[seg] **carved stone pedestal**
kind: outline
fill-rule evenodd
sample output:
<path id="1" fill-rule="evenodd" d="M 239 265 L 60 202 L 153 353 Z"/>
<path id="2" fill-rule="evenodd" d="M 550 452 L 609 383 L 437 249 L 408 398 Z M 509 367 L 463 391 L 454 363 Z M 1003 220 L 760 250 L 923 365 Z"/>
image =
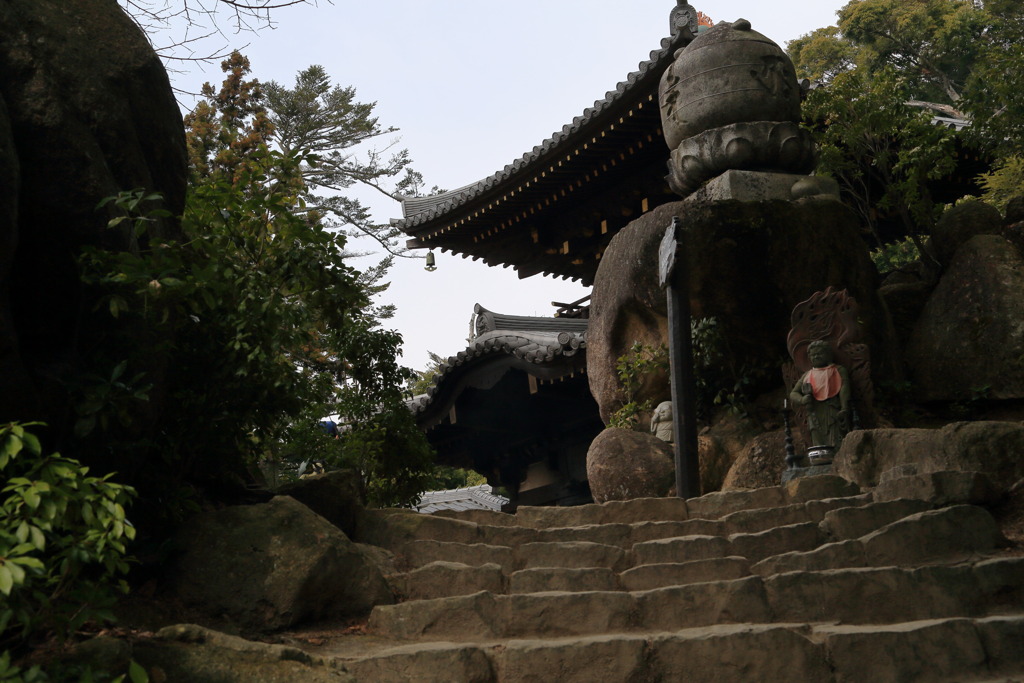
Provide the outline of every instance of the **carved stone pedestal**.
<path id="1" fill-rule="evenodd" d="M 824 465 L 791 468 L 784 471 L 781 478 L 781 484 L 785 484 L 795 479 L 827 474 L 833 474 L 833 468 L 832 463 Z"/>

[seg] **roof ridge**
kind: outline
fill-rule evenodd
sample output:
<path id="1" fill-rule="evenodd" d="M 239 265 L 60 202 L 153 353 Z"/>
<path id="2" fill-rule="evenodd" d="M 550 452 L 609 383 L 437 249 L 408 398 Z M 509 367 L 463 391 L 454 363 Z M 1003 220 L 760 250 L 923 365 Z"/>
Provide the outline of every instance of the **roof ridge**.
<path id="1" fill-rule="evenodd" d="M 574 133 L 589 124 L 614 103 L 627 95 L 663 60 L 670 57 L 684 40 L 687 44 L 694 36 L 688 31 L 682 31 L 674 36 L 661 39 L 661 48 L 649 52 L 649 59 L 640 62 L 637 69 L 629 73 L 624 80 L 618 82 L 615 89 L 606 92 L 604 99 L 598 100 L 567 124 L 517 159 L 485 178 L 440 195 L 433 195 L 434 202 L 418 202 L 424 198 L 416 197 L 402 200 L 403 218 L 394 223 L 401 228 L 412 228 L 458 207 L 479 196 L 492 187 L 536 163 Z M 421 208 L 417 212 L 410 209 Z"/>

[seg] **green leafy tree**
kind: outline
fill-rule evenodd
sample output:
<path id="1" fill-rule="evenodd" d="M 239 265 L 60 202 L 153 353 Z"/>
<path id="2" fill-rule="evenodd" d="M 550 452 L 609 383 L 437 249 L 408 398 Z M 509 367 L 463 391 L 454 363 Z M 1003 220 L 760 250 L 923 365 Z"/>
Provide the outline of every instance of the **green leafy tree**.
<path id="1" fill-rule="evenodd" d="M 79 462 L 56 453 L 44 455 L 38 438 L 30 431 L 31 424 L 0 424 L 0 525 L 0 680 L 50 680 L 36 667 L 25 669 L 13 663 L 42 641 L 54 637 L 63 642 L 88 622 L 100 623 L 112 619 L 110 609 L 118 591 L 127 590 L 123 578 L 129 568 L 125 545 L 135 536 L 135 530 L 126 517 L 125 509 L 135 492 L 131 488 L 114 483 L 109 476 L 95 477 Z"/>
<path id="2" fill-rule="evenodd" d="M 856 65 L 859 51 L 857 46 L 851 41 L 842 37 L 838 27 L 830 26 L 817 29 L 787 43 L 787 51 L 793 62 L 799 78 L 826 84 L 830 82 L 839 74 L 853 69 Z"/>
<path id="3" fill-rule="evenodd" d="M 983 191 L 982 200 L 1005 212 L 1010 200 L 1018 196 L 1024 195 L 1024 157 L 1018 156 L 1012 156 L 999 162 L 992 171 L 981 175 L 979 179 Z"/>
<path id="4" fill-rule="evenodd" d="M 408 385 L 408 393 L 414 396 L 426 393 L 433 385 L 435 378 L 439 372 L 441 367 L 445 363 L 445 359 L 438 354 L 428 351 L 429 362 L 426 368 L 415 372 L 415 377 Z"/>
<path id="5" fill-rule="evenodd" d="M 331 225 L 354 237 L 365 235 L 374 239 L 390 253 L 400 253 L 398 227 L 374 222 L 368 209 L 359 199 L 342 193 L 358 185 L 395 200 L 404 195 L 418 193 L 423 178 L 410 168 L 410 158 L 407 150 L 391 151 L 395 141 L 390 141 L 381 148 L 368 147 L 370 143 L 397 132 L 396 128 L 382 126 L 374 115 L 375 103 L 358 103 L 354 88 L 333 85 L 323 66 L 313 65 L 299 73 L 291 89 L 272 81 L 264 86 L 265 102 L 269 118 L 274 127 L 274 144 L 286 154 L 305 153 L 307 161 L 301 171 L 306 190 L 303 195 L 307 210 L 316 212 Z"/>
<path id="6" fill-rule="evenodd" d="M 447 490 L 477 486 L 487 483 L 486 477 L 476 471 L 441 465 L 434 469 L 431 482 L 431 490 Z"/>
<path id="7" fill-rule="evenodd" d="M 860 47 L 858 63 L 876 73 L 889 66 L 907 79 L 913 98 L 955 105 L 960 100 L 973 68 L 984 51 L 984 36 L 991 23 L 989 15 L 980 5 L 970 0 L 852 0 L 839 11 L 838 29 L 844 37 Z"/>
<path id="8" fill-rule="evenodd" d="M 919 235 L 916 241 L 910 237 L 883 245 L 871 251 L 870 256 L 878 272 L 884 274 L 909 266 L 919 261 L 921 257 L 917 244 L 922 240 Z"/>
<path id="9" fill-rule="evenodd" d="M 982 56 L 975 66 L 962 105 L 972 118 L 970 131 L 978 146 L 992 150 L 1001 159 L 1024 156 L 1024 44 L 1020 41 L 1024 31 L 1024 4 L 1011 0 L 1001 0 L 984 3 L 991 20 L 991 28 L 986 32 Z"/>
<path id="10" fill-rule="evenodd" d="M 872 74 L 861 68 L 838 74 L 829 86 L 811 91 L 804 105 L 804 117 L 817 124 L 821 152 L 819 172 L 834 177 L 852 200 L 878 247 L 892 239 L 929 233 L 942 208 L 934 203 L 927 181 L 947 175 L 955 166 L 954 146 L 955 132 L 933 124 L 931 114 L 905 105 L 909 95 L 909 83 L 890 66 Z M 897 227 L 895 234 L 882 236 L 879 229 L 881 218 L 889 218 Z"/>
<path id="11" fill-rule="evenodd" d="M 1001 207 L 1018 191 L 1022 176 L 1019 159 L 1024 157 L 1024 52 L 1020 39 L 1024 29 L 1024 5 L 1012 0 L 853 0 L 840 9 L 838 25 L 821 29 L 791 42 L 788 47 L 800 74 L 827 83 L 812 93 L 805 106 L 805 118 L 818 128 L 823 145 L 821 171 L 836 177 L 861 213 L 877 244 L 876 261 L 888 268 L 919 252 L 928 272 L 935 276 L 938 266 L 919 238 L 930 230 L 939 210 L 928 188 L 953 169 L 957 151 L 967 150 L 993 167 L 976 180 L 987 200 Z M 957 135 L 932 123 L 935 115 L 968 119 L 968 128 Z M 919 115 L 909 111 L 912 106 L 923 110 Z M 905 237 L 915 244 L 908 250 Z"/>
<path id="12" fill-rule="evenodd" d="M 346 235 L 332 230 L 304 202 L 306 169 L 316 161 L 303 151 L 273 149 L 274 126 L 263 106 L 262 87 L 248 76 L 248 60 L 236 53 L 222 64 L 227 77 L 219 91 L 204 87 L 205 100 L 187 117 L 191 186 L 183 222 L 187 244 L 150 243 L 136 253 L 91 252 L 85 259 L 89 280 L 105 290 L 104 304 L 113 315 L 140 317 L 154 333 L 152 342 L 140 349 L 136 339 L 112 339 L 106 346 L 106 363 L 124 363 L 123 377 L 130 377 L 145 355 L 166 354 L 169 368 L 158 432 L 147 444 L 163 467 L 153 467 L 152 459 L 127 458 L 130 440 L 120 444 L 101 429 L 91 435 L 95 446 L 120 449 L 124 465 L 166 500 L 179 501 L 175 489 L 206 481 L 225 491 L 225 483 L 245 477 L 246 467 L 261 458 L 280 461 L 296 430 L 316 430 L 319 419 L 341 413 L 349 423 L 339 459 L 359 467 L 378 504 L 410 503 L 430 466 L 430 450 L 402 401 L 401 387 L 413 374 L 396 362 L 402 337 L 378 324 L 381 311 L 372 304 L 372 292 L 384 286 L 347 265 Z M 116 201 L 137 232 L 146 229 L 145 198 L 129 193 Z"/>

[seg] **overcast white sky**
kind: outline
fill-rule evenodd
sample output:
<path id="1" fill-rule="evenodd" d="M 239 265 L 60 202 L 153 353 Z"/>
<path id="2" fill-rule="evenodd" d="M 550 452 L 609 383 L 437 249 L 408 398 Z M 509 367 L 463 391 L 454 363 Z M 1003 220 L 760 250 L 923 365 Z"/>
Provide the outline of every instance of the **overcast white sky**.
<path id="1" fill-rule="evenodd" d="M 407 148 L 427 184 L 453 189 L 489 176 L 523 155 L 593 104 L 644 61 L 668 32 L 668 17 L 675 0 L 461 0 L 357 2 L 338 0 L 334 3 L 281 9 L 274 16 L 277 28 L 254 34 L 227 35 L 250 59 L 255 77 L 291 86 L 297 72 L 315 63 L 324 66 L 335 84 L 355 86 L 359 101 L 375 101 L 381 124 L 400 128 L 398 148 Z M 426 366 L 428 350 L 446 357 L 464 348 L 474 303 L 505 314 L 551 315 L 550 301 L 574 301 L 589 292 L 575 283 L 536 276 L 521 281 L 512 269 L 490 268 L 481 263 L 437 252 L 438 271 L 424 272 L 422 260 L 400 259 L 390 272 L 391 287 L 382 299 L 397 306 L 397 315 L 385 324 L 400 331 L 404 338 L 404 363 L 418 370 Z M 716 22 L 747 18 L 755 29 L 780 44 L 835 21 L 835 13 L 847 0 L 719 0 L 712 2 L 690 1 Z M 222 75 L 215 66 L 205 71 L 171 75 L 177 88 L 195 91 L 204 80 L 218 85 Z M 401 216 L 401 205 L 385 200 L 373 204 L 375 215 L 381 221 Z"/>

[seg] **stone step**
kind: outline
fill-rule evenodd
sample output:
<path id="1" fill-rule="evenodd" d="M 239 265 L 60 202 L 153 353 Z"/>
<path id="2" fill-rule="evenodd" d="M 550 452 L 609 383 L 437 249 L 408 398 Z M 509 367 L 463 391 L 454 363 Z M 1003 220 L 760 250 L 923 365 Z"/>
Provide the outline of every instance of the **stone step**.
<path id="1" fill-rule="evenodd" d="M 517 568 L 526 569 L 545 567 L 579 568 L 596 567 L 608 568 L 619 571 L 627 567 L 628 553 L 620 547 L 584 541 L 571 541 L 569 542 L 545 542 L 524 544 L 515 549 L 515 556 L 517 560 Z"/>
<path id="2" fill-rule="evenodd" d="M 794 551 L 807 551 L 816 548 L 824 539 L 817 523 L 807 522 L 773 528 L 757 533 L 732 534 L 726 537 L 718 536 L 691 536 L 653 540 L 634 545 L 632 550 L 633 566 L 652 564 L 677 563 L 696 560 L 707 560 L 735 556 L 739 556 L 755 562 L 771 556 Z"/>
<path id="3" fill-rule="evenodd" d="M 815 635 L 822 641 L 831 665 L 843 675 L 836 677 L 846 683 L 876 683 L 880 681 L 962 681 L 969 675 L 987 677 L 993 674 L 1024 674 L 1024 616 L 1018 615 L 976 619 L 958 618 L 920 621 L 882 626 L 822 626 L 815 628 Z"/>
<path id="4" fill-rule="evenodd" d="M 486 563 L 478 566 L 446 561 L 435 561 L 409 572 L 387 577 L 389 583 L 396 594 L 406 600 L 418 600 L 465 595 L 486 591 L 497 594 L 506 592 L 507 578 L 500 564 Z"/>
<path id="5" fill-rule="evenodd" d="M 412 569 L 419 568 L 435 562 L 450 562 L 473 566 L 481 566 L 487 564 L 497 564 L 506 574 L 518 568 L 514 550 L 510 547 L 475 543 L 446 542 L 433 540 L 416 540 L 404 544 L 399 555 L 405 565 Z"/>
<path id="6" fill-rule="evenodd" d="M 877 626 L 819 625 L 795 623 L 765 624 L 727 624 L 678 630 L 465 643 L 436 642 L 398 646 L 367 657 L 334 658 L 330 664 L 358 680 L 435 682 L 468 681 L 507 683 L 533 682 L 588 683 L 595 681 L 727 681 L 768 683 L 800 681 L 827 683 L 958 681 L 1019 681 L 1024 672 L 1024 613 L 1005 616 L 919 620 Z"/>
<path id="7" fill-rule="evenodd" d="M 629 548 L 636 543 L 661 538 L 691 535 L 727 535 L 737 533 L 754 533 L 775 527 L 807 522 L 820 522 L 829 511 L 870 504 L 871 497 L 839 477 L 823 476 L 796 480 L 782 487 L 710 494 L 686 501 L 675 498 L 642 499 L 568 508 L 522 508 L 516 517 L 485 511 L 467 511 L 460 516 L 425 515 L 403 510 L 368 511 L 360 527 L 362 541 L 402 554 L 409 543 L 423 541 L 511 547 L 538 542 L 583 541 Z M 451 557 L 435 559 L 462 561 Z"/>
<path id="8" fill-rule="evenodd" d="M 743 491 L 716 492 L 688 500 L 676 498 L 652 498 L 617 501 L 572 507 L 521 507 L 516 514 L 517 521 L 522 526 L 539 529 L 583 526 L 612 523 L 631 523 L 649 521 L 682 521 L 690 519 L 718 519 L 739 511 L 782 507 L 796 503 L 806 503 L 810 501 L 863 495 L 858 486 L 837 476 L 825 475 L 793 480 L 783 487 L 772 487 Z"/>
<path id="9" fill-rule="evenodd" d="M 662 539 L 690 536 L 724 536 L 764 532 L 777 527 L 820 522 L 839 510 L 874 505 L 868 495 L 812 501 L 780 507 L 738 511 L 719 519 L 699 519 L 595 524 L 580 526 L 538 529 L 519 527 L 476 525 L 461 521 L 452 530 L 436 523 L 424 527 L 430 534 L 418 535 L 393 548 L 398 553 L 406 556 L 407 564 L 418 566 L 423 558 L 430 562 L 439 559 L 462 562 L 458 557 L 439 557 L 427 550 L 429 543 L 460 543 L 484 550 L 478 546 L 508 547 L 513 548 L 536 543 L 561 543 L 584 542 L 630 549 L 636 544 Z M 416 543 L 422 544 L 408 552 L 406 547 Z M 455 531 L 454 538 L 446 534 L 450 530 Z"/>
<path id="10" fill-rule="evenodd" d="M 497 594 L 507 591 L 510 576 L 522 569 L 560 568 L 580 571 L 527 573 L 516 579 L 514 591 L 518 593 L 571 590 L 637 590 L 743 577 L 752 573 L 767 576 L 792 571 L 816 571 L 839 568 L 903 566 L 959 561 L 991 552 L 1003 540 L 989 512 L 973 506 L 957 506 L 900 516 L 923 507 L 917 501 L 895 501 L 829 511 L 820 526 L 809 522 L 770 529 L 759 533 L 722 536 L 697 535 L 657 539 L 638 543 L 628 552 L 616 546 L 579 541 L 529 543 L 513 548 L 501 546 L 446 544 L 434 541 L 413 541 L 405 558 L 418 569 L 389 579 L 398 594 L 412 600 L 465 595 L 484 590 Z M 830 536 L 842 537 L 869 529 L 862 537 L 821 544 Z M 714 521 L 720 531 L 725 531 L 721 521 Z"/>
<path id="11" fill-rule="evenodd" d="M 585 541 L 628 548 L 638 542 L 675 536 L 750 533 L 806 522 L 820 522 L 831 512 L 841 509 L 866 506 L 872 502 L 872 494 L 861 494 L 855 485 L 835 476 L 799 478 L 782 487 L 772 487 L 747 491 L 717 492 L 693 499 L 661 498 L 618 501 L 567 508 L 549 507 L 523 507 L 516 516 L 486 511 L 423 515 L 408 511 L 371 511 L 363 528 L 364 541 L 400 553 L 408 542 L 427 540 L 512 547 L 532 542 Z"/>
<path id="12" fill-rule="evenodd" d="M 625 501 L 612 501 L 601 504 L 592 504 L 570 507 L 539 507 L 527 506 L 518 508 L 516 516 L 522 526 L 539 529 L 584 526 L 611 523 L 628 523 L 642 521 L 681 521 L 689 518 L 686 500 L 679 498 L 642 498 Z"/>
<path id="13" fill-rule="evenodd" d="M 552 567 L 541 567 L 516 571 L 508 577 L 507 593 L 535 593 L 555 591 L 560 592 L 573 591 L 577 592 L 616 591 L 621 590 L 618 574 L 610 568 L 598 567 L 574 568 Z"/>
<path id="14" fill-rule="evenodd" d="M 670 630 L 731 623 L 836 622 L 847 624 L 887 624 L 915 620 L 986 615 L 999 609 L 1024 609 L 1024 557 L 989 559 L 976 564 L 932 566 L 910 569 L 893 567 L 840 569 L 786 573 L 763 578 L 759 576 L 638 591 L 552 592 L 504 595 L 482 592 L 466 596 L 413 601 L 374 608 L 369 623 L 373 632 L 386 637 L 408 639 L 554 637 L 604 633 L 613 631 Z"/>
<path id="15" fill-rule="evenodd" d="M 737 533 L 755 533 L 777 527 L 809 522 L 820 523 L 829 513 L 839 509 L 863 507 L 873 504 L 870 494 L 859 494 L 854 496 L 813 500 L 780 506 L 739 510 L 717 518 L 702 518 L 605 522 L 584 525 L 530 529 L 501 527 L 480 527 L 479 542 L 497 545 L 517 545 L 525 542 L 588 541 L 628 548 L 635 543 L 660 538 L 691 535 L 727 535 Z M 523 534 L 532 530 L 533 536 Z"/>
<path id="16" fill-rule="evenodd" d="M 860 537 L 907 516 L 932 509 L 931 505 L 923 501 L 915 500 L 900 499 L 884 502 L 874 502 L 860 506 L 846 506 L 828 511 L 820 522 L 821 530 L 830 538 L 835 541 L 854 539 Z"/>
<path id="17" fill-rule="evenodd" d="M 729 556 L 687 562 L 648 564 L 635 567 L 622 572 L 619 578 L 619 584 L 624 591 L 641 591 L 664 587 L 743 578 L 751 575 L 750 564 L 745 558 Z"/>
<path id="18" fill-rule="evenodd" d="M 936 510 L 928 510 L 897 519 L 858 538 L 842 540 L 804 551 L 791 551 L 766 558 L 752 567 L 752 572 L 765 576 L 792 571 L 810 571 L 841 567 L 913 566 L 942 561 L 956 561 L 991 553 L 1003 540 L 996 522 L 985 509 L 969 505 L 960 505 Z M 827 518 L 822 527 L 841 531 L 840 536 L 869 528 L 862 520 L 835 521 Z M 890 515 L 895 516 L 914 506 L 910 500 L 905 507 L 879 503 L 875 514 L 866 515 L 872 523 L 883 521 Z"/>

